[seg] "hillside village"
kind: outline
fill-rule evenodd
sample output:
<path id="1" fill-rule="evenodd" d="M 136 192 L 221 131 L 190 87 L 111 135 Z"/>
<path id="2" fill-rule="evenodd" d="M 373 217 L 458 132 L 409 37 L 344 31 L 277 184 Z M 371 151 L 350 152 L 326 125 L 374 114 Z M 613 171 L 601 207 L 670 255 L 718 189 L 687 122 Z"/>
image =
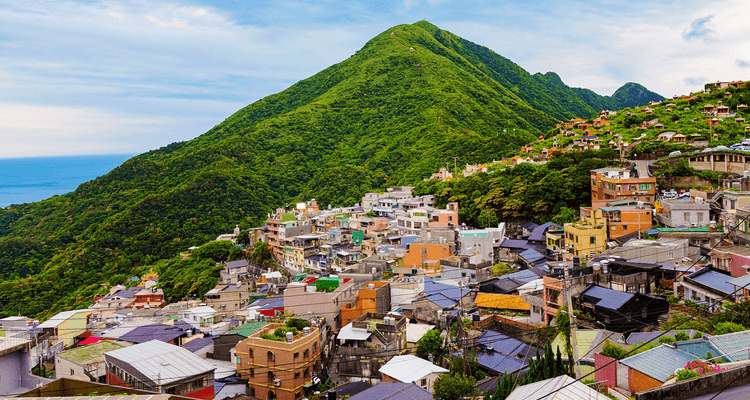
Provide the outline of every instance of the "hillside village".
<path id="1" fill-rule="evenodd" d="M 157 272 L 134 276 L 93 298 L 89 308 L 61 312 L 43 323 L 21 316 L 0 319 L 0 366 L 20 379 L 0 381 L 0 395 L 37 396 L 53 386 L 80 393 L 163 393 L 166 397 L 217 400 L 232 398 L 284 399 L 321 398 L 442 398 L 456 385 L 463 387 L 457 398 L 478 395 L 493 399 L 520 399 L 535 391 L 540 396 L 559 390 L 599 398 L 669 399 L 689 390 L 702 394 L 715 393 L 750 367 L 750 329 L 726 315 L 749 315 L 750 195 L 731 184 L 716 192 L 659 190 L 655 175 L 632 165 L 591 170 L 591 207 L 580 207 L 580 219 L 570 223 L 501 223 L 494 227 L 476 230 L 459 220 L 459 203 L 435 207 L 433 195 L 415 196 L 407 186 L 366 194 L 355 207 L 321 208 L 314 199 L 276 210 L 261 228 L 218 235 L 216 241 L 244 249 L 241 258 L 216 263 L 222 268 L 217 286 L 195 298 L 168 303 Z M 188 259 L 201 247 L 188 249 L 181 256 Z"/>

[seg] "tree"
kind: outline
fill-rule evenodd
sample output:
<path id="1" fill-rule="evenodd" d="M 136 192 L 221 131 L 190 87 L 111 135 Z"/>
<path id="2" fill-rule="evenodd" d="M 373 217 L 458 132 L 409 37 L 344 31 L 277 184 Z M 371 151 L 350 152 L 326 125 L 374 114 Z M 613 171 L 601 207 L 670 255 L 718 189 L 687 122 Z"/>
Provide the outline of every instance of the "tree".
<path id="1" fill-rule="evenodd" d="M 231 241 L 225 240 L 218 241 L 211 241 L 201 246 L 197 249 L 193 250 L 192 255 L 199 259 L 210 259 L 216 262 L 224 262 L 236 258 L 241 252 Z"/>
<path id="2" fill-rule="evenodd" d="M 237 244 L 242 246 L 243 248 L 248 246 L 250 242 L 250 230 L 248 229 L 243 229 L 245 230 L 241 230 L 236 239 Z"/>
<path id="3" fill-rule="evenodd" d="M 451 374 L 444 374 L 436 380 L 433 386 L 435 399 L 446 400 L 457 400 L 474 394 L 476 381 L 472 376 L 467 377 L 463 375 L 450 373 Z"/>
<path id="4" fill-rule="evenodd" d="M 508 264 L 502 263 L 497 263 L 499 264 L 495 264 L 492 268 L 492 275 L 493 277 L 505 275 L 514 272 L 514 271 Z"/>
<path id="5" fill-rule="evenodd" d="M 573 354 L 572 348 L 571 335 L 570 323 L 567 306 L 566 306 L 559 309 L 555 316 L 555 322 L 558 329 L 558 332 L 564 335 L 566 347 L 566 353 L 569 355 Z M 570 363 L 569 372 L 572 376 L 574 372 L 573 369 L 573 363 Z"/>
<path id="6" fill-rule="evenodd" d="M 433 329 L 429 331 L 418 341 L 417 356 L 424 359 L 428 360 L 431 353 L 436 361 L 442 355 L 443 349 L 443 338 L 439 331 Z"/>
<path id="7" fill-rule="evenodd" d="M 253 263 L 263 266 L 272 261 L 272 256 L 268 244 L 265 242 L 260 241 L 255 244 L 251 257 Z"/>
<path id="8" fill-rule="evenodd" d="M 721 322 L 715 326 L 714 334 L 719 335 L 730 333 L 739 332 L 747 330 L 743 325 L 732 322 Z"/>
<path id="9" fill-rule="evenodd" d="M 601 354 L 607 357 L 618 360 L 622 359 L 626 357 L 628 353 L 628 351 L 618 345 L 610 343 L 609 340 L 605 340 L 605 343 L 602 350 Z"/>

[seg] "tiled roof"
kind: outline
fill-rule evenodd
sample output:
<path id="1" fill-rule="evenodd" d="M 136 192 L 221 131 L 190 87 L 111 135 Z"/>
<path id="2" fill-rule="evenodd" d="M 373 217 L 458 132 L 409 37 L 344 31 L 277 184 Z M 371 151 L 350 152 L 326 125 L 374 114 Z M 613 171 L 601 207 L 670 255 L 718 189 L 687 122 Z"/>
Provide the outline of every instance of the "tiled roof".
<path id="1" fill-rule="evenodd" d="M 730 294 L 734 293 L 735 287 L 726 281 L 732 279 L 731 275 L 723 273 L 719 271 L 708 268 L 704 268 L 686 276 L 689 278 L 704 285 L 724 293 Z"/>
<path id="2" fill-rule="evenodd" d="M 562 229 L 561 226 L 551 222 L 547 222 L 547 223 L 537 226 L 531 233 L 529 237 L 529 241 L 546 241 L 546 237 L 545 234 L 547 230 L 551 228 Z"/>
<path id="3" fill-rule="evenodd" d="M 602 400 L 608 400 L 609 398 L 586 385 L 566 375 L 556 377 L 518 387 L 512 391 L 506 400 L 521 400 L 543 398 L 546 400 L 575 400 L 579 399 Z"/>
<path id="4" fill-rule="evenodd" d="M 111 358 L 130 365 L 154 383 L 158 381 L 162 385 L 215 370 L 216 366 L 211 364 L 183 348 L 156 340 L 151 341 L 105 353 L 105 358 Z"/>
<path id="5" fill-rule="evenodd" d="M 530 246 L 527 240 L 523 240 L 505 239 L 500 245 L 500 247 L 504 248 L 521 249 L 528 249 L 531 247 Z"/>
<path id="6" fill-rule="evenodd" d="M 477 362 L 485 368 L 492 370 L 499 374 L 507 372 L 513 372 L 525 369 L 528 365 L 528 359 L 532 357 L 536 354 L 536 348 L 527 344 L 520 340 L 511 337 L 497 331 L 487 330 L 474 341 L 477 348 Z"/>
<path id="7" fill-rule="evenodd" d="M 627 338 L 626 342 L 629 344 L 633 344 L 641 342 L 647 342 L 652 340 L 656 340 L 665 331 L 655 331 L 651 332 L 635 332 L 630 334 Z M 683 331 L 690 337 L 695 336 L 695 329 L 687 329 Z M 670 336 L 674 337 L 681 330 L 671 330 L 666 333 L 665 336 Z"/>
<path id="8" fill-rule="evenodd" d="M 430 400 L 434 399 L 431 393 L 413 383 L 384 383 L 382 382 L 349 398 L 351 400 L 372 400 L 395 399 L 426 400 Z"/>
<path id="9" fill-rule="evenodd" d="M 154 325 L 140 326 L 128 332 L 120 337 L 120 340 L 122 340 L 134 343 L 142 343 L 154 340 L 165 342 L 169 342 L 185 334 L 185 332 L 181 329 L 173 326 L 160 324 L 156 324 Z"/>
<path id="10" fill-rule="evenodd" d="M 202 338 L 194 339 L 184 344 L 182 347 L 188 350 L 193 353 L 200 350 L 209 345 L 213 344 L 213 337 L 204 337 Z"/>
<path id="11" fill-rule="evenodd" d="M 478 293 L 475 302 L 478 307 L 487 308 L 523 310 L 530 310 L 530 305 L 526 303 L 520 296 L 499 294 L 483 293 Z"/>
<path id="12" fill-rule="evenodd" d="M 545 259 L 545 256 L 542 254 L 533 249 L 529 249 L 520 253 L 519 256 L 520 257 L 531 263 L 534 263 Z"/>
<path id="13" fill-rule="evenodd" d="M 750 348 L 750 331 L 745 331 L 710 337 L 708 341 L 721 352 L 715 356 L 722 354 L 733 361 L 748 360 L 748 348 Z"/>
<path id="14" fill-rule="evenodd" d="M 636 295 L 632 293 L 626 293 L 594 285 L 581 292 L 579 296 L 587 296 L 595 298 L 600 300 L 596 304 L 596 306 L 606 308 L 612 310 L 617 310 L 634 297 Z"/>
<path id="15" fill-rule="evenodd" d="M 648 376 L 661 382 L 665 382 L 676 370 L 682 368 L 688 363 L 695 359 L 695 355 L 690 354 L 665 345 L 661 345 L 653 349 L 631 356 L 620 361 L 620 363 L 638 371 Z"/>

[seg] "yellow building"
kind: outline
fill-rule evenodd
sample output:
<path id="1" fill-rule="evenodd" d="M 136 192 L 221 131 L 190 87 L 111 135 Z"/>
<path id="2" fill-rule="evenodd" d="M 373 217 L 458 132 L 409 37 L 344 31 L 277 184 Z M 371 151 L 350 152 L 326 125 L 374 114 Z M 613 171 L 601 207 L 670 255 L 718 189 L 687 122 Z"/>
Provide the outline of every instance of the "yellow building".
<path id="1" fill-rule="evenodd" d="M 607 232 L 607 221 L 603 218 L 601 210 L 595 210 L 590 217 L 578 222 L 564 224 L 565 240 L 565 245 L 570 254 L 584 258 L 584 255 L 593 256 L 597 255 L 606 250 Z"/>
<path id="2" fill-rule="evenodd" d="M 87 327 L 88 317 L 97 311 L 93 309 L 83 309 L 61 312 L 39 325 L 38 328 L 42 329 L 43 333 L 50 333 L 52 336 L 56 336 L 58 341 L 63 341 L 66 347 L 71 347 L 74 343 L 75 337 L 86 331 Z"/>

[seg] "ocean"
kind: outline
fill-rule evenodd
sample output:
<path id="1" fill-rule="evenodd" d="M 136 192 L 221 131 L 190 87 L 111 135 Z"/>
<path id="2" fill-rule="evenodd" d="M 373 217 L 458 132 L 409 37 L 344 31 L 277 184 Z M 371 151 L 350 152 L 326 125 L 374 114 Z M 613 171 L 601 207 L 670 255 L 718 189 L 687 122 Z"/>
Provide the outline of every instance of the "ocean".
<path id="1" fill-rule="evenodd" d="M 46 199 L 55 195 L 60 195 L 74 191 L 80 184 L 104 175 L 130 158 L 135 154 L 118 154 L 116 155 L 56 156 L 52 157 L 12 158 L 0 159 L 0 207 L 4 208 L 11 204 L 18 204 L 32 202 Z"/>

